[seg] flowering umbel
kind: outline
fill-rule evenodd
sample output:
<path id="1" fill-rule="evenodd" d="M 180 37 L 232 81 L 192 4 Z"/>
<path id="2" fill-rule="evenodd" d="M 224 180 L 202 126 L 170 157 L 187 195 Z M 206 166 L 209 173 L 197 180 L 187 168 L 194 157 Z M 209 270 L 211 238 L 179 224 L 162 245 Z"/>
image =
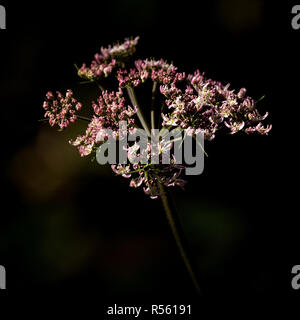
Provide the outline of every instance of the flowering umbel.
<path id="1" fill-rule="evenodd" d="M 122 63 L 136 51 L 136 46 L 138 42 L 139 36 L 134 39 L 127 39 L 121 44 L 117 44 L 113 46 L 106 48 L 101 47 L 101 53 L 95 53 L 94 58 L 89 67 L 84 63 L 78 71 L 78 75 L 83 78 L 90 80 L 99 80 L 103 77 L 108 77 L 112 72 L 114 68 L 118 66 Z"/>
<path id="2" fill-rule="evenodd" d="M 176 81 L 160 87 L 160 91 L 166 98 L 165 102 L 171 112 L 162 115 L 164 126 L 178 126 L 183 129 L 187 129 L 192 134 L 200 130 L 204 130 L 205 139 L 210 140 L 214 138 L 217 131 L 226 127 L 230 129 L 230 133 L 233 134 L 243 130 L 247 133 L 257 132 L 261 134 L 267 134 L 271 130 L 271 126 L 263 127 L 261 122 L 268 116 L 268 112 L 262 117 L 256 108 L 256 104 L 254 100 L 246 95 L 246 89 L 243 88 L 237 93 L 229 89 L 229 84 L 225 86 L 218 82 L 207 78 L 197 70 L 194 74 L 187 77 L 184 89 L 181 89 L 176 86 Z"/>
<path id="3" fill-rule="evenodd" d="M 180 178 L 184 166 L 176 164 L 176 160 L 172 157 L 167 165 L 162 163 L 161 157 L 158 164 L 154 164 L 150 163 L 151 157 L 156 151 L 156 148 L 159 155 L 168 154 L 173 144 L 165 144 L 163 139 L 162 141 L 157 142 L 157 147 L 153 150 L 153 143 L 147 143 L 147 145 L 144 149 L 139 147 L 136 143 L 126 149 L 128 153 L 128 159 L 134 163 L 122 165 L 123 164 L 112 165 L 112 169 L 117 175 L 121 175 L 126 178 L 130 178 L 130 187 L 136 188 L 142 186 L 145 193 L 153 199 L 158 198 L 159 192 L 158 183 L 160 183 L 167 187 L 174 186 L 178 186 L 183 187 L 187 182 Z M 144 156 L 148 162 L 147 164 L 135 163 L 132 161 L 135 156 L 140 157 Z"/>
<path id="4" fill-rule="evenodd" d="M 127 121 L 126 133 L 131 133 L 135 131 L 140 123 L 149 136 L 149 129 L 134 91 L 146 83 L 152 83 L 152 99 L 149 105 L 149 110 L 145 109 L 142 111 L 151 113 L 151 128 L 155 129 L 154 114 L 159 115 L 162 128 L 179 128 L 185 130 L 186 136 L 193 136 L 202 133 L 205 140 L 211 141 L 220 132 L 227 132 L 231 134 L 242 132 L 249 134 L 255 133 L 267 136 L 271 129 L 271 125 L 264 126 L 263 122 L 269 113 L 261 115 L 257 108 L 257 102 L 252 98 L 246 95 L 246 88 L 237 91 L 230 89 L 229 84 L 225 85 L 217 81 L 211 80 L 198 70 L 191 74 L 181 72 L 172 64 L 164 60 L 147 59 L 132 61 L 132 56 L 135 52 L 139 37 L 135 37 L 105 48 L 101 48 L 100 53 L 95 54 L 94 59 L 88 67 L 85 63 L 78 71 L 79 77 L 98 84 L 101 89 L 101 93 L 95 101 L 91 102 L 93 114 L 91 120 L 77 114 L 82 106 L 73 96 L 73 92 L 69 89 L 64 97 L 60 92 L 55 95 L 48 91 L 43 107 L 46 111 L 45 115 L 51 126 L 57 124 L 61 130 L 77 119 L 88 120 L 89 122 L 85 133 L 70 141 L 70 144 L 77 147 L 81 156 L 95 155 L 98 149 L 108 140 L 107 129 L 111 130 L 113 137 L 116 141 L 120 138 L 120 121 Z M 130 179 L 130 187 L 142 187 L 145 193 L 153 199 L 161 196 L 159 185 L 184 187 L 186 181 L 182 179 L 184 165 L 178 163 L 173 153 L 168 164 L 162 163 L 161 156 L 166 152 L 172 152 L 173 144 L 166 145 L 162 142 L 158 142 L 158 149 L 154 148 L 152 141 L 148 141 L 145 148 L 141 148 L 134 142 L 127 142 L 125 148 L 130 164 L 118 163 L 112 165 L 112 170 L 117 174 Z M 111 91 L 104 89 L 103 79 L 108 77 L 117 80 L 117 90 Z M 146 157 L 147 163 L 134 163 L 130 162 L 132 155 Z M 152 163 L 151 155 L 156 152 L 160 154 L 159 163 Z M 160 94 L 159 105 L 157 94 L 157 87 Z"/>
<path id="5" fill-rule="evenodd" d="M 77 118 L 76 111 L 81 110 L 82 104 L 78 102 L 73 96 L 72 90 L 67 90 L 65 97 L 60 92 L 56 91 L 56 96 L 51 92 L 46 93 L 46 100 L 43 104 L 43 108 L 46 110 L 45 117 L 49 119 L 49 123 L 52 127 L 56 124 L 62 129 L 66 128 L 70 122 L 75 122 Z"/>
<path id="6" fill-rule="evenodd" d="M 97 149 L 100 145 L 99 136 L 99 132 L 104 131 L 104 129 L 108 129 L 112 130 L 114 136 L 117 140 L 119 132 L 119 121 L 127 121 L 128 125 L 128 130 L 132 129 L 135 123 L 135 119 L 133 117 L 137 111 L 137 109 L 129 105 L 125 105 L 125 101 L 121 87 L 118 92 L 113 92 L 103 91 L 97 102 L 92 102 L 92 106 L 95 114 L 89 123 L 85 134 L 77 137 L 73 142 L 71 139 L 70 143 L 78 148 L 80 155 L 83 157 L 88 155 Z M 109 138 L 104 134 L 104 138 Z"/>

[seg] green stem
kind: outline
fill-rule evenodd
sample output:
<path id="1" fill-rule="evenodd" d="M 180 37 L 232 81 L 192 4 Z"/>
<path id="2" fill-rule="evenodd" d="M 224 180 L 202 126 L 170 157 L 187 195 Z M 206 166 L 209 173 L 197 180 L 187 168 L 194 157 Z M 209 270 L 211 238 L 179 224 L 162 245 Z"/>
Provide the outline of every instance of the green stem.
<path id="1" fill-rule="evenodd" d="M 86 122 L 91 122 L 91 119 L 83 116 L 76 115 L 79 120 L 88 121 Z"/>
<path id="2" fill-rule="evenodd" d="M 160 183 L 157 185 L 159 186 L 160 194 L 164 209 L 170 226 L 175 239 L 179 250 L 182 257 L 185 265 L 193 283 L 197 292 L 198 292 L 199 295 L 201 292 L 198 282 L 198 281 L 193 270 L 191 263 L 186 250 L 183 243 L 183 238 L 180 234 L 181 227 L 179 222 L 176 218 L 176 217 L 172 212 L 167 195 L 162 184 Z"/>
<path id="3" fill-rule="evenodd" d="M 96 80 L 87 80 L 79 82 L 79 84 L 85 84 L 96 83 L 96 84 L 101 91 L 105 91 L 104 87 Z"/>
<path id="4" fill-rule="evenodd" d="M 127 91 L 132 104 L 133 104 L 133 106 L 137 108 L 137 115 L 144 129 L 145 130 L 148 137 L 151 137 L 151 133 L 148 126 L 147 122 L 145 120 L 140 107 L 137 101 L 133 88 L 129 87 L 127 87 Z"/>
<path id="5" fill-rule="evenodd" d="M 152 92 L 151 109 L 151 128 L 154 129 L 155 129 L 155 95 L 157 87 L 157 83 L 155 80 L 153 83 Z"/>
<path id="6" fill-rule="evenodd" d="M 104 87 L 98 82 L 96 80 L 96 83 L 98 87 L 101 91 L 105 91 Z"/>

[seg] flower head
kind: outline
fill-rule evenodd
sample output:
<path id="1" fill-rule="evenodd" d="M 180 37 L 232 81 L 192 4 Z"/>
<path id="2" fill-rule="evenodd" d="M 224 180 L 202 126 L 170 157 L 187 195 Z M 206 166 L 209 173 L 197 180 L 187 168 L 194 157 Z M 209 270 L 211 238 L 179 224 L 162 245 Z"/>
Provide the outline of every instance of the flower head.
<path id="1" fill-rule="evenodd" d="M 173 65 L 168 63 L 162 59 L 160 60 L 147 60 L 139 60 L 135 61 L 135 68 L 131 68 L 129 71 L 125 69 L 119 69 L 117 77 L 119 81 L 119 85 L 123 88 L 129 86 L 136 87 L 145 82 L 149 77 L 152 81 L 156 81 L 157 83 L 166 84 L 176 83 L 178 81 L 182 81 L 185 77 L 185 73 L 178 73 L 177 68 Z"/>
<path id="2" fill-rule="evenodd" d="M 219 82 L 207 78 L 197 70 L 193 75 L 189 75 L 186 82 L 186 86 L 184 91 L 177 86 L 175 82 L 167 85 L 162 85 L 160 88 L 161 93 L 166 97 L 165 101 L 170 111 L 162 115 L 164 125 L 178 126 L 184 129 L 203 130 L 206 140 L 212 140 L 215 136 L 216 132 L 221 129 L 229 128 L 231 135 L 243 130 L 247 133 L 257 132 L 261 134 L 267 134 L 271 130 L 271 126 L 263 127 L 261 123 L 253 128 L 253 124 L 257 123 L 263 120 L 267 117 L 268 113 L 263 116 L 257 110 L 255 101 L 246 95 L 246 90 L 244 87 L 237 93 L 229 89 L 229 85 L 223 85 Z"/>
<path id="3" fill-rule="evenodd" d="M 84 135 L 78 136 L 75 140 L 71 140 L 70 144 L 77 147 L 82 157 L 89 155 L 94 150 L 99 146 L 101 141 L 97 141 L 97 135 L 100 134 L 105 139 L 109 138 L 108 137 L 104 130 L 110 129 L 113 133 L 113 137 L 117 139 L 119 135 L 119 125 L 120 121 L 127 121 L 127 130 L 132 130 L 134 127 L 135 121 L 133 117 L 137 111 L 137 109 L 130 106 L 131 105 L 126 105 L 124 96 L 121 88 L 116 92 L 101 91 L 103 92 L 96 102 L 92 102 L 92 106 L 95 114 L 88 126 Z"/>
<path id="4" fill-rule="evenodd" d="M 140 37 L 137 37 L 133 39 L 127 39 L 121 44 L 116 44 L 107 48 L 101 47 L 101 53 L 95 53 L 94 59 L 89 67 L 84 63 L 78 71 L 78 75 L 81 77 L 92 81 L 101 79 L 103 77 L 108 77 L 116 66 L 121 64 L 125 59 L 132 55 L 136 50 L 136 46 Z"/>
<path id="5" fill-rule="evenodd" d="M 105 48 L 101 47 L 100 53 L 95 54 L 94 59 L 88 67 L 85 63 L 78 71 L 78 76 L 93 81 L 97 81 L 102 93 L 96 101 L 91 102 L 94 113 L 91 119 L 79 117 L 83 120 L 89 121 L 85 133 L 70 141 L 72 145 L 77 147 L 82 158 L 97 151 L 100 146 L 104 148 L 99 150 L 105 152 L 104 144 L 111 136 L 115 140 L 119 140 L 119 148 L 124 142 L 123 149 L 119 149 L 119 154 L 125 151 L 121 160 L 112 166 L 112 170 L 117 174 L 130 179 L 129 186 L 136 188 L 140 187 L 152 198 L 157 198 L 160 194 L 162 185 L 167 187 L 174 186 L 183 187 L 186 182 L 181 178 L 183 169 L 189 170 L 187 166 L 177 163 L 175 158 L 177 137 L 171 142 L 163 139 L 153 142 L 147 121 L 140 109 L 139 100 L 134 90 L 146 82 L 152 82 L 152 92 L 149 91 L 149 104 L 145 104 L 144 112 L 151 120 L 151 128 L 155 130 L 155 122 L 163 125 L 158 135 L 172 127 L 179 131 L 183 128 L 185 142 L 203 135 L 205 140 L 212 140 L 221 132 L 227 132 L 232 135 L 240 132 L 268 135 L 272 127 L 262 125 L 269 113 L 262 115 L 258 110 L 256 101 L 248 96 L 245 88 L 235 91 L 229 86 L 208 78 L 198 70 L 186 76 L 185 72 L 181 72 L 172 64 L 162 59 L 158 60 L 152 59 L 137 60 L 130 64 L 130 57 L 134 54 L 139 37 L 135 37 Z M 55 97 L 50 91 L 44 104 L 45 114 L 51 126 L 57 124 L 62 130 L 77 119 L 76 111 L 81 109 L 81 105 L 73 96 L 72 90 L 68 90 L 65 96 L 58 92 Z M 143 147 L 138 143 L 123 138 L 127 135 L 133 133 L 139 133 L 136 121 L 136 117 L 146 133 Z M 100 82 L 105 78 L 113 74 L 117 77 L 117 88 L 110 92 L 102 88 L 110 81 Z M 123 95 L 122 88 L 127 88 L 127 96 Z M 127 155 L 128 162 L 124 164 L 124 159 Z M 201 150 L 205 153 L 202 144 L 200 143 Z M 158 87 L 161 95 L 157 97 Z M 185 164 L 190 164 L 185 157 Z M 157 114 L 162 117 L 157 120 Z M 141 99 L 143 105 L 145 99 Z"/>
<path id="6" fill-rule="evenodd" d="M 142 150 L 135 144 L 127 148 L 128 154 L 128 158 L 131 162 L 125 165 L 120 164 L 111 166 L 113 171 L 118 175 L 121 175 L 126 178 L 130 178 L 129 186 L 135 188 L 142 187 L 145 194 L 149 195 L 153 199 L 158 198 L 160 193 L 159 188 L 159 183 L 160 183 L 167 187 L 176 186 L 183 188 L 186 183 L 186 181 L 181 178 L 182 171 L 185 167 L 182 165 L 176 164 L 176 160 L 173 156 L 170 160 L 169 164 L 162 164 L 162 154 L 167 153 L 170 149 L 172 145 L 166 144 L 162 139 L 154 149 L 152 143 L 148 143 L 146 148 Z M 158 149 L 159 156 L 159 163 L 151 163 L 151 157 L 156 154 Z M 146 156 L 147 163 L 143 164 L 139 160 L 142 156 Z M 137 161 L 133 161 L 133 156 L 136 156 Z"/>
<path id="7" fill-rule="evenodd" d="M 106 61 L 107 60 L 113 59 L 113 58 L 117 60 L 123 60 L 129 56 L 133 55 L 135 53 L 137 44 L 139 39 L 139 37 L 135 37 L 134 39 L 126 38 L 124 42 L 121 44 L 118 43 L 112 46 L 110 45 L 106 48 L 101 47 L 101 55 L 102 59 Z"/>
<path id="8" fill-rule="evenodd" d="M 52 127 L 56 124 L 62 129 L 66 128 L 70 122 L 75 122 L 77 118 L 76 111 L 80 110 L 82 106 L 73 96 L 73 92 L 71 90 L 67 90 L 65 97 L 60 92 L 56 91 L 56 96 L 51 92 L 46 93 L 46 99 L 43 104 L 43 108 L 47 111 L 45 112 L 44 117 L 49 119 L 49 123 Z"/>

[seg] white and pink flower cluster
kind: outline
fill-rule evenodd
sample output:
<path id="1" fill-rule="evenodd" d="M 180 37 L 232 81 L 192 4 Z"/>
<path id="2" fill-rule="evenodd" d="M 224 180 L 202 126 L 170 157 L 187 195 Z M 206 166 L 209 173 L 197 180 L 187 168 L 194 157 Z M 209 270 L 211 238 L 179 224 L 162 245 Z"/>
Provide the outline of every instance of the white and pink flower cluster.
<path id="1" fill-rule="evenodd" d="M 84 63 L 78 71 L 78 75 L 81 77 L 92 81 L 99 80 L 103 77 L 106 77 L 110 75 L 115 67 L 120 65 L 120 63 L 124 61 L 129 57 L 135 53 L 139 37 L 132 39 L 127 39 L 121 44 L 117 44 L 113 46 L 109 46 L 106 48 L 101 47 L 101 54 L 97 53 L 94 55 L 94 59 L 91 63 L 89 67 Z"/>
<path id="2" fill-rule="evenodd" d="M 113 79 L 117 79 L 117 91 L 102 90 L 98 100 L 91 103 L 95 115 L 90 119 L 77 115 L 76 111 L 81 110 L 81 105 L 73 96 L 72 90 L 68 90 L 65 97 L 57 91 L 57 99 L 50 91 L 46 96 L 46 100 L 43 106 L 46 111 L 45 115 L 51 126 L 57 124 L 62 130 L 78 118 L 89 121 L 85 134 L 78 136 L 75 140 L 69 141 L 72 145 L 77 147 L 82 157 L 96 153 L 97 149 L 107 138 L 105 129 L 111 129 L 115 140 L 119 139 L 119 121 L 126 121 L 128 133 L 138 128 L 138 120 L 149 136 L 149 129 L 146 119 L 151 117 L 151 126 L 154 130 L 154 123 L 162 124 L 165 128 L 177 128 L 184 129 L 188 136 L 194 136 L 201 132 L 206 140 L 211 140 L 215 138 L 217 132 L 227 132 L 234 134 L 241 132 L 267 135 L 271 129 L 271 125 L 264 126 L 262 121 L 267 117 L 268 113 L 262 116 L 257 109 L 257 102 L 246 94 L 246 89 L 243 88 L 237 92 L 218 82 L 205 77 L 204 73 L 196 72 L 188 75 L 184 72 L 179 72 L 175 66 L 162 59 L 158 60 L 152 59 L 129 61 L 136 49 L 139 37 L 132 39 L 126 39 L 123 43 L 101 49 L 101 53 L 96 55 L 88 68 L 85 63 L 78 71 L 78 76 L 93 81 L 97 81 L 100 88 L 104 86 L 102 79 L 109 76 Z M 112 166 L 113 171 L 119 175 L 130 178 L 130 187 L 143 187 L 145 193 L 153 199 L 159 196 L 159 183 L 168 187 L 177 185 L 182 187 L 186 183 L 181 177 L 183 166 L 177 164 L 173 154 L 170 164 L 152 163 L 116 164 Z M 152 82 L 152 99 L 143 111 L 149 114 L 145 119 L 134 91 L 147 82 Z M 128 142 L 127 149 L 129 159 L 136 149 L 136 145 Z M 148 157 L 154 152 L 150 141 L 146 149 L 142 150 Z M 165 147 L 161 146 L 160 155 L 166 151 Z M 123 93 L 122 88 L 127 88 L 127 95 Z M 155 91 L 158 86 L 160 97 Z"/>
<path id="3" fill-rule="evenodd" d="M 99 138 L 99 130 L 105 132 L 105 129 L 109 129 L 113 131 L 114 138 L 118 139 L 119 129 L 119 121 L 127 121 L 127 130 L 133 129 L 135 124 L 135 120 L 133 117 L 138 110 L 128 105 L 127 106 L 121 87 L 118 92 L 114 92 L 102 91 L 101 95 L 96 102 L 92 102 L 92 106 L 94 110 L 94 115 L 86 130 L 85 134 L 77 137 L 74 141 L 70 141 L 70 144 L 77 147 L 81 156 L 83 157 L 90 154 L 98 148 L 102 141 L 98 141 L 97 134 Z M 109 137 L 105 136 L 102 138 L 106 139 Z"/>
<path id="4" fill-rule="evenodd" d="M 168 154 L 172 148 L 172 144 L 165 144 L 163 140 L 157 143 L 157 147 L 154 149 L 152 144 L 148 143 L 145 149 L 140 150 L 140 147 L 136 143 L 127 148 L 128 158 L 132 163 L 135 157 L 144 157 L 148 164 L 139 163 L 119 164 L 111 166 L 113 171 L 118 175 L 121 175 L 126 178 L 130 178 L 129 186 L 135 188 L 142 187 L 145 194 L 149 195 L 153 199 L 158 198 L 160 191 L 158 185 L 160 183 L 167 187 L 176 186 L 183 188 L 186 183 L 187 182 L 180 177 L 185 166 L 176 163 L 174 156 L 171 158 L 168 164 L 162 164 L 161 161 L 163 154 Z M 159 158 L 160 163 L 156 164 L 151 164 L 151 156 L 155 155 L 154 152 L 158 152 L 160 159 Z"/>
<path id="5" fill-rule="evenodd" d="M 148 79 L 152 79 L 151 80 L 161 84 L 166 84 L 175 83 L 178 81 L 182 81 L 185 77 L 185 73 L 178 73 L 177 68 L 173 65 L 168 63 L 162 59 L 158 60 L 150 59 L 151 60 L 145 59 L 147 60 L 138 60 L 134 62 L 136 68 L 131 68 L 129 71 L 125 68 L 119 69 L 117 73 L 117 77 L 119 81 L 119 86 L 123 88 L 129 86 L 136 87 L 143 83 Z"/>
<path id="6" fill-rule="evenodd" d="M 46 100 L 43 104 L 43 108 L 46 110 L 45 117 L 49 119 L 49 123 L 52 127 L 56 124 L 62 129 L 66 128 L 70 122 L 75 122 L 77 118 L 76 112 L 82 108 L 82 104 L 77 101 L 73 96 L 72 90 L 67 90 L 65 97 L 60 92 L 56 91 L 56 96 L 51 92 L 46 93 Z"/>
<path id="7" fill-rule="evenodd" d="M 268 116 L 268 113 L 261 116 L 256 107 L 256 102 L 250 97 L 246 96 L 246 89 L 242 88 L 238 93 L 229 89 L 229 84 L 224 86 L 219 82 L 208 79 L 197 70 L 194 74 L 187 77 L 185 85 L 183 89 L 178 87 L 176 81 L 160 87 L 160 91 L 166 98 L 165 102 L 170 111 L 162 114 L 163 121 L 163 125 L 168 126 L 178 126 L 184 129 L 188 129 L 191 135 L 200 131 L 204 131 L 205 139 L 212 140 L 219 129 L 230 128 L 230 133 L 234 134 L 240 131 L 245 131 L 247 134 L 256 132 L 260 134 L 268 134 L 271 129 L 271 125 L 264 127 L 261 122 Z"/>

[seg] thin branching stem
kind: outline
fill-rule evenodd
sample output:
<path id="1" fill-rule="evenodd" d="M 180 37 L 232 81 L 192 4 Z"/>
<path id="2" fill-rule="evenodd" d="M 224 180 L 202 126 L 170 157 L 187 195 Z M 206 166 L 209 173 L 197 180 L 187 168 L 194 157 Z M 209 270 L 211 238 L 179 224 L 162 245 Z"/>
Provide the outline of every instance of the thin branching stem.
<path id="1" fill-rule="evenodd" d="M 151 128 L 154 129 L 155 129 L 155 95 L 157 87 L 157 82 L 155 81 L 154 80 L 152 88 L 152 92 L 151 109 Z"/>
<path id="2" fill-rule="evenodd" d="M 190 260 L 188 256 L 187 251 L 184 246 L 183 236 L 183 232 L 181 231 L 181 235 L 179 231 L 180 230 L 181 230 L 181 226 L 179 221 L 180 220 L 175 218 L 177 218 L 174 213 L 174 208 L 172 213 L 167 194 L 164 189 L 164 186 L 159 182 L 158 184 L 161 198 L 166 215 L 173 234 L 180 253 L 183 259 L 185 265 L 193 283 L 195 288 L 199 295 L 201 292 L 198 281 L 193 270 Z"/>
<path id="3" fill-rule="evenodd" d="M 127 87 L 127 91 L 132 104 L 133 104 L 133 106 L 137 108 L 137 115 L 139 119 L 144 130 L 145 130 L 148 137 L 151 137 L 151 133 L 148 126 L 147 122 L 146 122 L 141 110 L 141 109 L 137 101 L 137 99 L 133 88 L 131 87 Z"/>
<path id="4" fill-rule="evenodd" d="M 193 283 L 198 294 L 201 294 L 200 288 L 189 258 L 186 250 L 184 244 L 183 238 L 184 234 L 179 220 L 176 215 L 175 208 L 171 209 L 169 202 L 168 196 L 166 192 L 162 183 L 158 182 L 159 191 L 162 202 L 169 224 L 173 234 L 181 256 L 182 256 L 185 265 Z M 155 130 L 155 123 L 151 120 L 151 128 Z M 153 100 L 153 95 L 152 98 Z M 151 119 L 152 120 L 152 116 Z"/>
<path id="5" fill-rule="evenodd" d="M 96 83 L 98 87 L 101 91 L 105 91 L 104 87 L 98 82 L 96 80 Z"/>
<path id="6" fill-rule="evenodd" d="M 80 120 L 88 122 L 91 122 L 92 119 L 82 116 L 78 115 L 76 115 L 77 119 Z M 49 119 L 40 119 L 37 121 L 41 122 L 45 122 L 47 121 L 48 123 Z"/>
<path id="7" fill-rule="evenodd" d="M 77 115 L 77 119 L 84 121 L 91 122 L 91 119 L 86 117 Z"/>

